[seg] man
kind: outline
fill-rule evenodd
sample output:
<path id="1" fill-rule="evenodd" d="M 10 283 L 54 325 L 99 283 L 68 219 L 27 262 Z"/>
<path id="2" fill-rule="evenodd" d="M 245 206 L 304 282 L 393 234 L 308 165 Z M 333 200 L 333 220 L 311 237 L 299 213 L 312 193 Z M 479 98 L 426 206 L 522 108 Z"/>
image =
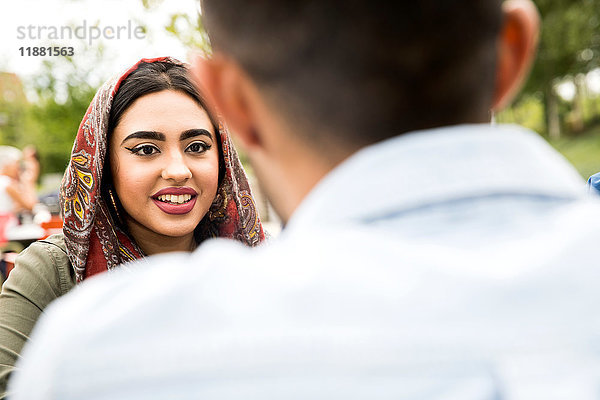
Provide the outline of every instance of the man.
<path id="1" fill-rule="evenodd" d="M 478 0 L 380 2 L 311 0 L 302 2 L 222 0 L 204 0 L 202 10 L 215 51 L 211 61 L 195 61 L 196 76 L 245 149 L 266 193 L 286 225 L 281 236 L 256 251 L 222 240 L 206 242 L 192 255 L 163 256 L 138 267 L 96 281 L 53 306 L 36 330 L 14 381 L 15 399 L 61 398 L 348 399 L 453 399 L 596 398 L 600 372 L 600 359 L 596 354 L 600 329 L 597 257 L 594 246 L 600 231 L 600 207 L 585 196 L 583 183 L 574 170 L 535 134 L 516 127 L 489 126 L 489 111 L 507 104 L 526 74 L 534 52 L 538 26 L 537 12 L 529 1 Z"/>

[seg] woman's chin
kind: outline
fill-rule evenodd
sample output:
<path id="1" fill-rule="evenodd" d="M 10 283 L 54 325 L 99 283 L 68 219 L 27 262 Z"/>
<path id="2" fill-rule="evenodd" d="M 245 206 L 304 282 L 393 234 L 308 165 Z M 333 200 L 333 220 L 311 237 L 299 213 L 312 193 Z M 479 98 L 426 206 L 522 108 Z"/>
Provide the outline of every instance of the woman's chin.
<path id="1" fill-rule="evenodd" d="M 188 237 L 193 234 L 197 224 L 185 224 L 184 226 L 180 225 L 170 226 L 162 226 L 161 228 L 153 229 L 154 232 L 162 236 L 173 238 L 179 238 Z"/>
<path id="2" fill-rule="evenodd" d="M 160 236 L 164 237 L 166 239 L 171 239 L 184 238 L 193 235 L 194 231 L 201 220 L 198 216 L 187 218 L 178 218 L 174 220 L 171 218 L 161 218 L 161 216 L 154 216 L 154 218 L 149 218 L 148 221 L 141 221 L 138 219 L 130 218 L 128 220 L 129 229 L 136 240 L 137 241 L 144 241 L 143 237 Z"/>

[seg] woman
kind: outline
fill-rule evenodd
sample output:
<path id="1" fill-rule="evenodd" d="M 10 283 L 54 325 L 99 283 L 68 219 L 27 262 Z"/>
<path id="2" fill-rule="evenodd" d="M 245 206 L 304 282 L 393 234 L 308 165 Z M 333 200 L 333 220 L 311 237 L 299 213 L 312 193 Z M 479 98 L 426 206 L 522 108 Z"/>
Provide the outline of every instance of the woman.
<path id="1" fill-rule="evenodd" d="M 31 211 L 37 201 L 35 193 L 27 190 L 22 181 L 23 175 L 20 170 L 19 164 L 22 159 L 22 152 L 17 148 L 10 146 L 0 146 L 0 248 L 6 241 L 6 231 L 18 223 L 17 214 L 23 211 Z"/>
<path id="2" fill-rule="evenodd" d="M 19 193 L 15 189 L 17 185 L 19 172 L 18 163 L 21 157 L 21 152 L 16 148 L 9 146 L 0 146 L 0 247 L 6 242 L 6 230 L 17 224 L 16 211 L 19 199 L 14 196 Z"/>
<path id="3" fill-rule="evenodd" d="M 34 206 L 38 203 L 36 188 L 40 171 L 39 154 L 35 146 L 29 145 L 22 150 L 22 165 L 20 177 L 21 188 L 24 195 L 31 199 L 33 205 L 29 211 L 33 211 Z"/>
<path id="4" fill-rule="evenodd" d="M 108 82 L 98 91 L 81 123 L 61 187 L 60 195 L 64 222 L 63 233 L 35 243 L 19 256 L 0 296 L 0 391 L 4 391 L 9 373 L 42 310 L 53 300 L 69 291 L 77 283 L 129 261 L 149 255 L 171 251 L 190 251 L 208 237 L 229 237 L 253 247 L 265 239 L 244 172 L 227 134 L 210 114 L 187 76 L 185 66 L 169 57 L 140 61 L 119 78 Z"/>

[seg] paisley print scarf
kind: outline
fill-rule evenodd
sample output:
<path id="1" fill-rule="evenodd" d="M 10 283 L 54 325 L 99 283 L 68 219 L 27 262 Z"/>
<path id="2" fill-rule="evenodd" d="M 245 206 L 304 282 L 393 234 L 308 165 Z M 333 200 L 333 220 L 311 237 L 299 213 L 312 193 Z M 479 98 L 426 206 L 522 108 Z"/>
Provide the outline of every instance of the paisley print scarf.
<path id="1" fill-rule="evenodd" d="M 60 199 L 64 224 L 63 229 L 68 256 L 79 282 L 90 276 L 114 268 L 120 264 L 143 257 L 143 253 L 133 239 L 115 224 L 109 210 L 109 199 L 103 198 L 100 188 L 107 150 L 108 120 L 113 99 L 122 81 L 142 63 L 167 62 L 184 65 L 177 60 L 167 57 L 151 59 L 142 59 L 123 74 L 108 81 L 100 88 L 91 103 L 79 127 L 72 151 L 70 161 L 63 178 L 60 190 Z M 263 241 L 265 237 L 247 179 L 235 149 L 225 128 L 221 123 L 219 130 L 222 154 L 219 161 L 224 162 L 224 173 L 215 198 L 207 214 L 201 222 L 203 229 L 197 229 L 196 237 L 199 242 L 210 237 L 232 238 L 252 247 Z"/>

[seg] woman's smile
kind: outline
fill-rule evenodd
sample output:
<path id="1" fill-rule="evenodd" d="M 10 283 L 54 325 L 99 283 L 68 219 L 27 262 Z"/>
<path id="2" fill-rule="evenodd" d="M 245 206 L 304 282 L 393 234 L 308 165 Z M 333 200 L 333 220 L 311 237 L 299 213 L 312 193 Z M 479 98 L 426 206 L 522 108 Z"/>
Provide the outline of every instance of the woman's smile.
<path id="1" fill-rule="evenodd" d="M 152 199 L 160 210 L 168 214 L 176 215 L 187 214 L 193 209 L 196 203 L 197 193 L 195 190 L 189 187 L 169 187 L 160 190 L 151 197 Z"/>

